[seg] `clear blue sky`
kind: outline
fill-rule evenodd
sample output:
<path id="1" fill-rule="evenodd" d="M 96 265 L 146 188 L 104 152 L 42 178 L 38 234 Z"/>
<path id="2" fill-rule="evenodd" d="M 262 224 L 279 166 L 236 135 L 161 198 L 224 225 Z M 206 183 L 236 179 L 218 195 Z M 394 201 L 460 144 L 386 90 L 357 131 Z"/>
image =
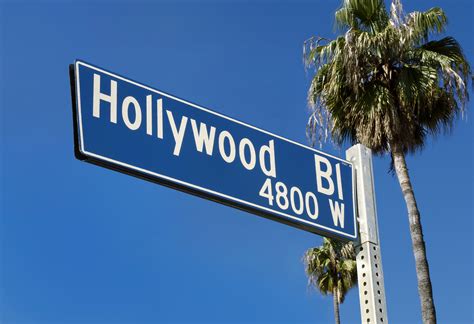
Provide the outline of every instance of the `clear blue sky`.
<path id="1" fill-rule="evenodd" d="M 320 244 L 320 237 L 237 210 L 75 160 L 73 150 L 71 105 L 67 65 L 79 58 L 302 143 L 306 143 L 305 128 L 308 112 L 305 100 L 309 77 L 303 69 L 301 57 L 302 42 L 313 34 L 333 38 L 333 13 L 340 1 L 315 1 L 295 2 L 289 1 L 263 1 L 183 2 L 87 1 L 3 1 L 0 5 L 1 208 L 0 319 L 1 323 L 224 323 L 329 323 L 333 321 L 332 299 L 308 289 L 301 258 L 307 248 Z M 408 159 L 409 166 L 422 215 L 438 315 L 440 323 L 473 323 L 473 127 L 471 102 L 467 121 L 459 121 L 453 133 L 429 143 L 424 152 Z M 405 205 L 396 179 L 388 173 L 389 157 L 374 159 L 375 177 L 389 320 L 393 323 L 419 323 L 421 317 Z M 473 22 L 473 2 L 469 0 L 418 1 L 406 1 L 406 10 L 425 9 L 435 5 L 443 7 L 451 20 L 447 31 L 461 42 L 470 61 L 474 64 Z M 342 307 L 342 323 L 360 322 L 357 290 L 352 290 Z M 325 151 L 343 157 L 344 151 L 327 144 Z"/>

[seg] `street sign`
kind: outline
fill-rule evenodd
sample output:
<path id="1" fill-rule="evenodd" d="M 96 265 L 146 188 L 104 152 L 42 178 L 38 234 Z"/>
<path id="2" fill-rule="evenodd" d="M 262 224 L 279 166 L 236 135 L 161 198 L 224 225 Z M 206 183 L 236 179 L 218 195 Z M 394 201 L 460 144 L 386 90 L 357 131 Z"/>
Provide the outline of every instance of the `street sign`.
<path id="1" fill-rule="evenodd" d="M 76 158 L 158 183 L 228 205 L 320 235 L 352 240 L 357 238 L 354 195 L 354 171 L 351 163 L 255 127 L 84 62 L 78 60 L 71 67 L 71 86 L 73 101 Z"/>

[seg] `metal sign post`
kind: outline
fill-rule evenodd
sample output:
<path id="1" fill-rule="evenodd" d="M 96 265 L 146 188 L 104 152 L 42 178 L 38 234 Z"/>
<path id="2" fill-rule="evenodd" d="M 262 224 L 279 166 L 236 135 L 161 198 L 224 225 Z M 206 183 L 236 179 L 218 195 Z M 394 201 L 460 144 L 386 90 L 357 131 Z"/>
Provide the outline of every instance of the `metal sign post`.
<path id="1" fill-rule="evenodd" d="M 346 159 L 352 162 L 356 173 L 357 212 L 359 225 L 359 239 L 356 243 L 356 253 L 360 306 L 362 323 L 388 323 L 381 255 L 379 240 L 375 196 L 373 179 L 372 160 L 371 150 L 360 144 L 353 146 L 346 151 Z"/>

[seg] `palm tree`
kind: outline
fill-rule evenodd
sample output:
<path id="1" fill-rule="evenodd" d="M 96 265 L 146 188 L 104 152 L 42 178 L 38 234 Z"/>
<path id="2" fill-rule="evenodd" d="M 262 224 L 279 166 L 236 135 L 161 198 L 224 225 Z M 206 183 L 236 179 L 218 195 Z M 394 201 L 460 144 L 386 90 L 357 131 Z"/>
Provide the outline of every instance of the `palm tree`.
<path id="1" fill-rule="evenodd" d="M 338 241 L 325 238 L 322 246 L 307 250 L 304 256 L 305 269 L 308 276 L 308 283 L 316 288 L 324 295 L 331 294 L 333 295 L 335 323 L 340 324 L 339 306 L 344 300 L 348 290 L 357 284 L 357 272 L 356 267 L 355 254 L 352 243 L 343 243 Z"/>
<path id="2" fill-rule="evenodd" d="M 407 154 L 422 149 L 428 137 L 450 130 L 458 116 L 462 117 L 468 98 L 467 84 L 472 76 L 469 64 L 458 42 L 452 37 L 434 38 L 444 32 L 448 20 L 442 9 L 436 7 L 424 12 L 404 13 L 400 0 L 392 0 L 390 12 L 386 9 L 383 0 L 344 0 L 342 6 L 335 14 L 336 23 L 345 33 L 333 40 L 312 38 L 305 42 L 304 58 L 307 66 L 314 66 L 316 71 L 309 90 L 308 99 L 313 111 L 308 124 L 308 133 L 314 141 L 326 139 L 328 132 L 336 143 L 360 143 L 370 148 L 376 154 L 391 154 L 393 168 L 397 176 L 407 206 L 412 244 L 415 260 L 423 323 L 436 323 L 436 315 L 428 264 L 420 217 L 405 158 Z"/>

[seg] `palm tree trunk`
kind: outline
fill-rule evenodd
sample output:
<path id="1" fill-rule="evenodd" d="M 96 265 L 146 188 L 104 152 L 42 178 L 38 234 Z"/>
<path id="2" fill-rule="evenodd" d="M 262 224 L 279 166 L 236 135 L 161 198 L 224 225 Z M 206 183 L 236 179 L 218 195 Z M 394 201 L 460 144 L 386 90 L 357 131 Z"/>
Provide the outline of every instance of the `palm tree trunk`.
<path id="1" fill-rule="evenodd" d="M 420 298 L 423 323 L 427 324 L 436 323 L 436 314 L 435 309 L 428 263 L 426 255 L 425 243 L 423 237 L 422 226 L 420 220 L 420 213 L 417 206 L 405 159 L 405 155 L 401 149 L 392 146 L 392 153 L 394 166 L 401 188 L 407 206 L 412 244 L 413 251 L 415 259 L 416 269 L 418 284 L 418 290 Z"/>
<path id="2" fill-rule="evenodd" d="M 339 305 L 337 290 L 337 288 L 333 290 L 333 298 L 334 310 L 335 322 L 336 324 L 340 324 L 340 320 Z"/>

